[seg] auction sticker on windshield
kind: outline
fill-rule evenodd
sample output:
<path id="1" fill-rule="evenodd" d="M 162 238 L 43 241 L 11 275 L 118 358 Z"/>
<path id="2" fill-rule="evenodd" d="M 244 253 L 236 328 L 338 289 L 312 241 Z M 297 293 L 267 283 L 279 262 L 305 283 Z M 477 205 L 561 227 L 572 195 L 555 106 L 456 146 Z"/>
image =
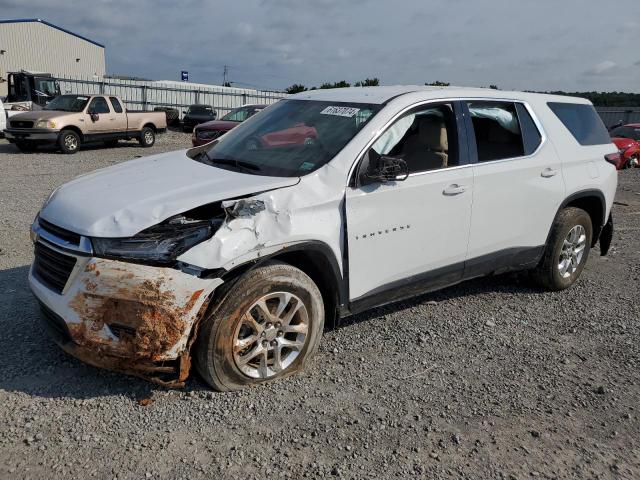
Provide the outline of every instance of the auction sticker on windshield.
<path id="1" fill-rule="evenodd" d="M 346 117 L 352 117 L 358 113 L 360 109 L 351 107 L 332 106 L 328 106 L 323 110 L 319 113 L 326 115 L 330 115 Z"/>

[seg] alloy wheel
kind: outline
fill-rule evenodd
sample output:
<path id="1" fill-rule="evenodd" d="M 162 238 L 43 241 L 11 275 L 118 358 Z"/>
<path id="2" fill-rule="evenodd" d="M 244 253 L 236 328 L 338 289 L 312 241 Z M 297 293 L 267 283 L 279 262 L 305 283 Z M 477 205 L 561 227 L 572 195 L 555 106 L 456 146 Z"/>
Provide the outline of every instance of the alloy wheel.
<path id="1" fill-rule="evenodd" d="M 582 260 L 586 245 L 586 229 L 581 225 L 576 225 L 568 233 L 564 241 L 561 249 L 559 261 L 557 267 L 562 278 L 567 278 L 573 274 L 577 269 Z"/>
<path id="2" fill-rule="evenodd" d="M 275 292 L 266 295 L 257 300 L 243 315 L 234 335 L 233 352 L 234 361 L 239 370 L 248 377 L 264 379 L 272 377 L 287 369 L 298 357 L 306 344 L 309 327 L 309 318 L 307 310 L 302 300 L 297 296 L 289 292 Z"/>

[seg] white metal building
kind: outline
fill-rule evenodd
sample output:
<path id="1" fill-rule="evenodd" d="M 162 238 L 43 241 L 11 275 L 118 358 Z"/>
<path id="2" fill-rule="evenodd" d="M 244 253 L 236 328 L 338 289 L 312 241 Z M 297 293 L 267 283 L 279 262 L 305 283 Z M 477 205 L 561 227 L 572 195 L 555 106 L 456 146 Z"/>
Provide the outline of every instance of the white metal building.
<path id="1" fill-rule="evenodd" d="M 73 76 L 89 78 L 96 76 L 101 78 L 105 73 L 105 62 L 104 45 L 40 19 L 19 19 L 17 20 L 0 20 L 0 97 L 7 95 L 7 72 L 25 70 L 35 72 L 42 72 L 63 76 Z"/>

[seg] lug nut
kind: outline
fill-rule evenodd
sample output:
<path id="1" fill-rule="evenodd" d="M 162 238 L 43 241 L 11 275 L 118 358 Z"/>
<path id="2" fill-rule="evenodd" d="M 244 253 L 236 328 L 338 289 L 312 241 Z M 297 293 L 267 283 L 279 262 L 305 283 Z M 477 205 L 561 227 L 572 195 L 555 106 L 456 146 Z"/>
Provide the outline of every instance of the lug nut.
<path id="1" fill-rule="evenodd" d="M 284 336 L 283 335 L 283 333 L 281 330 L 277 332 L 277 336 L 280 337 Z"/>
<path id="2" fill-rule="evenodd" d="M 261 332 L 261 337 L 263 337 L 263 339 L 266 335 L 266 332 L 262 331 L 264 332 Z"/>
<path id="3" fill-rule="evenodd" d="M 261 344 L 263 345 L 261 346 L 265 348 L 270 344 L 266 341 L 268 340 L 263 340 Z"/>
<path id="4" fill-rule="evenodd" d="M 274 340 L 272 341 L 271 342 L 271 347 L 275 347 L 277 346 L 277 342 Z"/>
<path id="5" fill-rule="evenodd" d="M 272 327 L 272 324 L 271 323 L 267 323 L 265 327 L 267 328 L 267 329 Z"/>
<path id="6" fill-rule="evenodd" d="M 281 323 L 279 322 L 278 321 L 275 325 L 276 328 L 280 328 L 281 327 Z"/>

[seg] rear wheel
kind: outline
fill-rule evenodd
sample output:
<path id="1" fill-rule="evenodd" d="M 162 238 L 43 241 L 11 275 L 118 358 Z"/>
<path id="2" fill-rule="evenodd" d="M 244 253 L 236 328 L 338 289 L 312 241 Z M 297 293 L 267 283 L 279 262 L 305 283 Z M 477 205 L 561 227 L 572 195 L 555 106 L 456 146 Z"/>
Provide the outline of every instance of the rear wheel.
<path id="1" fill-rule="evenodd" d="M 63 130 L 59 136 L 58 143 L 59 147 L 64 154 L 75 154 L 79 150 L 81 142 L 79 135 L 75 132 L 71 130 Z"/>
<path id="2" fill-rule="evenodd" d="M 144 148 L 148 148 L 154 145 L 155 141 L 155 133 L 153 129 L 149 127 L 144 127 L 141 131 L 139 141 L 140 145 Z"/>
<path id="3" fill-rule="evenodd" d="M 581 209 L 569 206 L 561 211 L 555 221 L 541 261 L 534 271 L 533 276 L 539 285 L 550 290 L 563 290 L 574 284 L 579 277 L 587 261 L 592 240 L 593 229 L 591 219 L 588 213 Z"/>
<path id="4" fill-rule="evenodd" d="M 221 302 L 209 316 L 203 320 L 195 347 L 195 365 L 200 374 L 210 386 L 219 391 L 234 390 L 288 376 L 302 370 L 317 350 L 324 326 L 324 308 L 322 298 L 317 286 L 304 272 L 292 266 L 277 262 L 270 262 L 245 274 L 227 293 Z"/>

